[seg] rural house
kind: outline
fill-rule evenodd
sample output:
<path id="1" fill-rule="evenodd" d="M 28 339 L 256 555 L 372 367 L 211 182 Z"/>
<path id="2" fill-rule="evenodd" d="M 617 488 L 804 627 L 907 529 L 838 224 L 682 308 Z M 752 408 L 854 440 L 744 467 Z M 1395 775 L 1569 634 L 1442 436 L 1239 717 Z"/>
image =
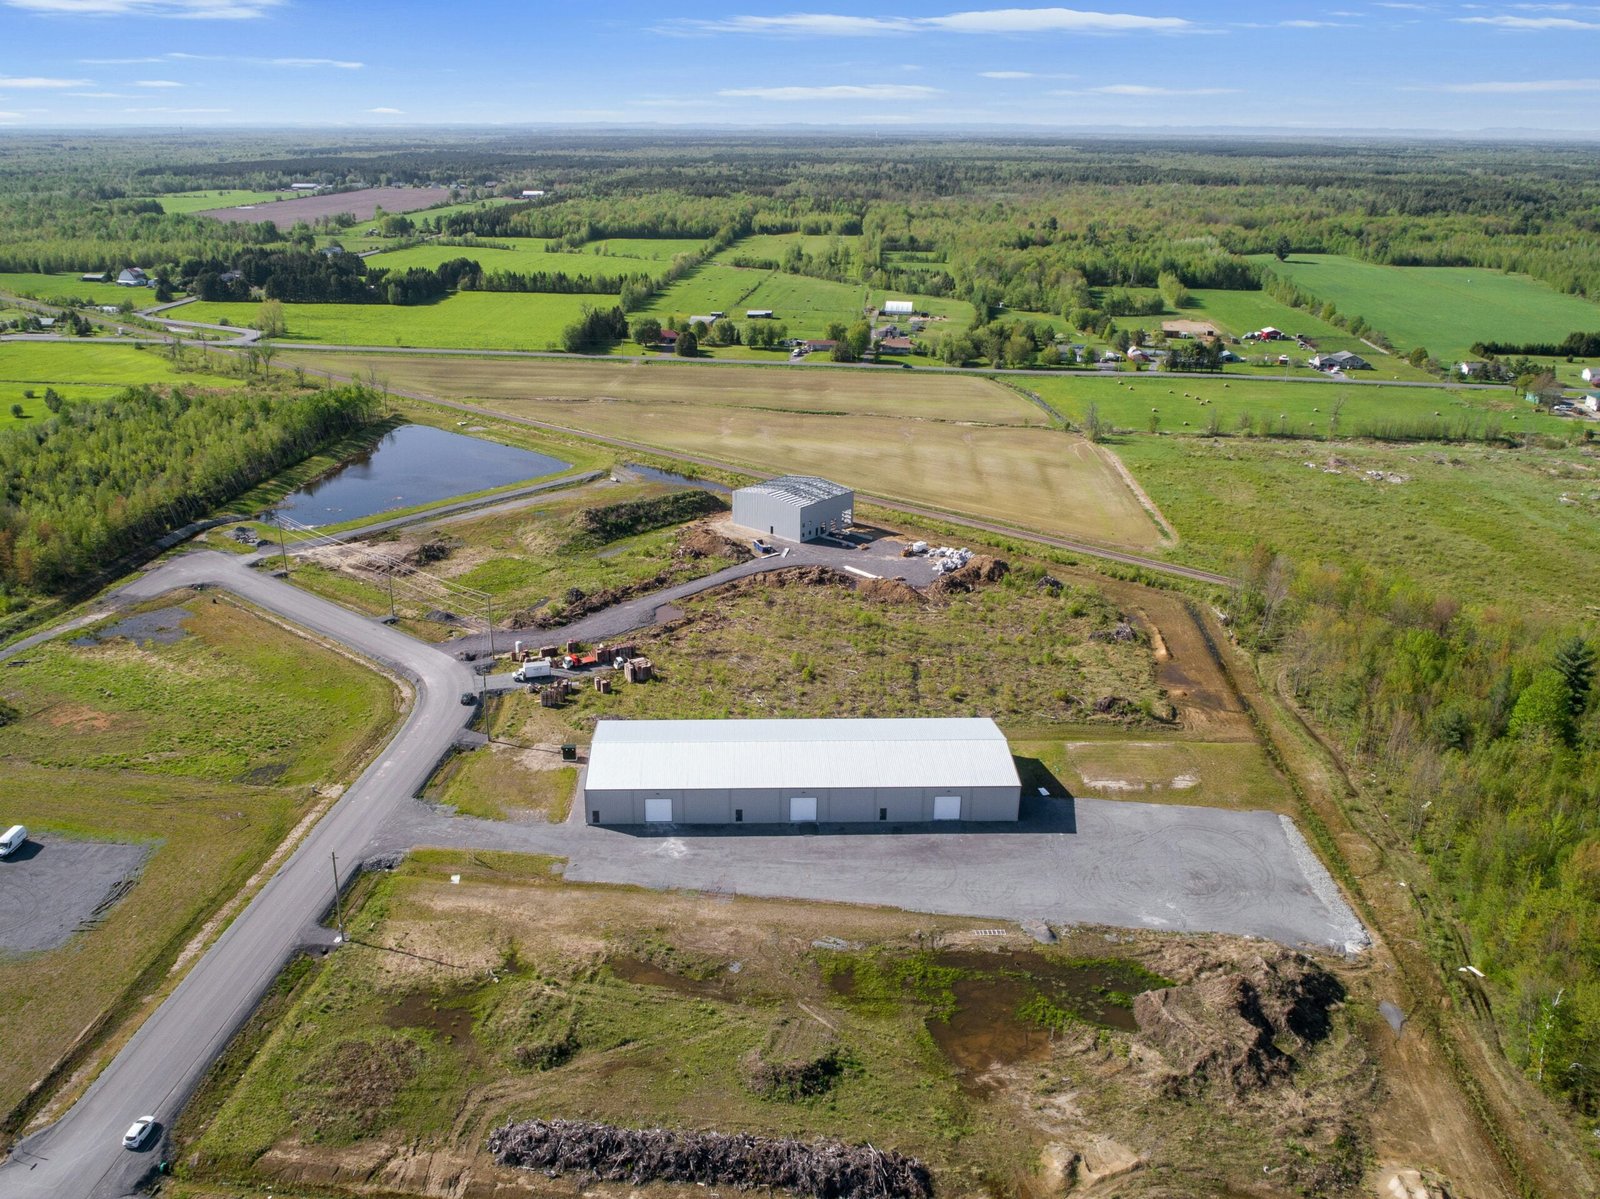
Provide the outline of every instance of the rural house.
<path id="1" fill-rule="evenodd" d="M 117 285 L 131 287 L 148 287 L 150 281 L 145 271 L 137 266 L 123 269 L 115 281 Z"/>
<path id="2" fill-rule="evenodd" d="M 1334 370 L 1357 370 L 1372 369 L 1369 363 L 1362 357 L 1349 351 L 1338 351 L 1333 353 L 1318 355 L 1310 360 L 1310 365 L 1315 369 L 1323 371 Z"/>

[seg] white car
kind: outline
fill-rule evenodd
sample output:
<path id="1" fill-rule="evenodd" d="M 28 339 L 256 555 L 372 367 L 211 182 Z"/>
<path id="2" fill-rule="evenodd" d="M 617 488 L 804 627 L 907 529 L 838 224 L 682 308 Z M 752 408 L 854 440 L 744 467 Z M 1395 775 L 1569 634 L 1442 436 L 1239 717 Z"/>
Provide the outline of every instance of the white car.
<path id="1" fill-rule="evenodd" d="M 123 1148 L 131 1150 L 137 1150 L 144 1146 L 156 1128 L 156 1117 L 152 1115 L 145 1115 L 138 1118 L 129 1128 L 122 1139 Z"/>

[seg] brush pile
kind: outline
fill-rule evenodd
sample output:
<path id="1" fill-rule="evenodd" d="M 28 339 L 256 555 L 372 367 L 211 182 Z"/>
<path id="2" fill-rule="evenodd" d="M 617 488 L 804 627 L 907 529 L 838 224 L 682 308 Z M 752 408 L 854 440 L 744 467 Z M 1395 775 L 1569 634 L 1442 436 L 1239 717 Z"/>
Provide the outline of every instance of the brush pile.
<path id="1" fill-rule="evenodd" d="M 928 1169 L 916 1160 L 865 1145 L 851 1146 L 831 1139 L 808 1142 L 749 1135 L 655 1129 L 629 1129 L 589 1122 L 533 1120 L 505 1125 L 491 1133 L 488 1147 L 497 1164 L 544 1171 L 548 1176 L 578 1175 L 583 1186 L 594 1181 L 626 1182 L 634 1186 L 660 1181 L 734 1187 L 743 1190 L 779 1188 L 818 1199 L 932 1199 L 932 1183 Z"/>

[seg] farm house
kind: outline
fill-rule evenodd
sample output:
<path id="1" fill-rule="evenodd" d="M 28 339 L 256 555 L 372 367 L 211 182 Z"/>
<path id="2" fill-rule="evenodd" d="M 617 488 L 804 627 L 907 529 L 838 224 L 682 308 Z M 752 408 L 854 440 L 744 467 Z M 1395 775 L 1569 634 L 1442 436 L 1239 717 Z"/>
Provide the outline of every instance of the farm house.
<path id="1" fill-rule="evenodd" d="M 853 522 L 853 490 L 814 476 L 783 476 L 736 490 L 733 494 L 732 519 L 734 524 L 755 532 L 794 542 L 802 542 L 830 533 L 843 533 Z"/>
<path id="2" fill-rule="evenodd" d="M 687 824 L 892 823 L 1016 821 L 1019 814 L 1021 784 L 1007 742 L 994 722 L 986 718 L 908 719 L 602 720 L 596 725 L 584 789 L 588 822 L 597 825 Z"/>

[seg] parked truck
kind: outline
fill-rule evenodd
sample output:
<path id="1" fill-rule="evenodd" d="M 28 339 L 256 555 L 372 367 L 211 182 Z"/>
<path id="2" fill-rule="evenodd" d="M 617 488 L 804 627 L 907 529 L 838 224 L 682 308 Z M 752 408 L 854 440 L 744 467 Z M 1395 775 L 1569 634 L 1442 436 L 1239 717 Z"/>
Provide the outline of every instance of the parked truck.
<path id="1" fill-rule="evenodd" d="M 524 662 L 512 676 L 514 681 L 520 683 L 527 683 L 536 680 L 546 680 L 553 677 L 553 669 L 551 661 L 547 659 L 537 659 Z"/>

